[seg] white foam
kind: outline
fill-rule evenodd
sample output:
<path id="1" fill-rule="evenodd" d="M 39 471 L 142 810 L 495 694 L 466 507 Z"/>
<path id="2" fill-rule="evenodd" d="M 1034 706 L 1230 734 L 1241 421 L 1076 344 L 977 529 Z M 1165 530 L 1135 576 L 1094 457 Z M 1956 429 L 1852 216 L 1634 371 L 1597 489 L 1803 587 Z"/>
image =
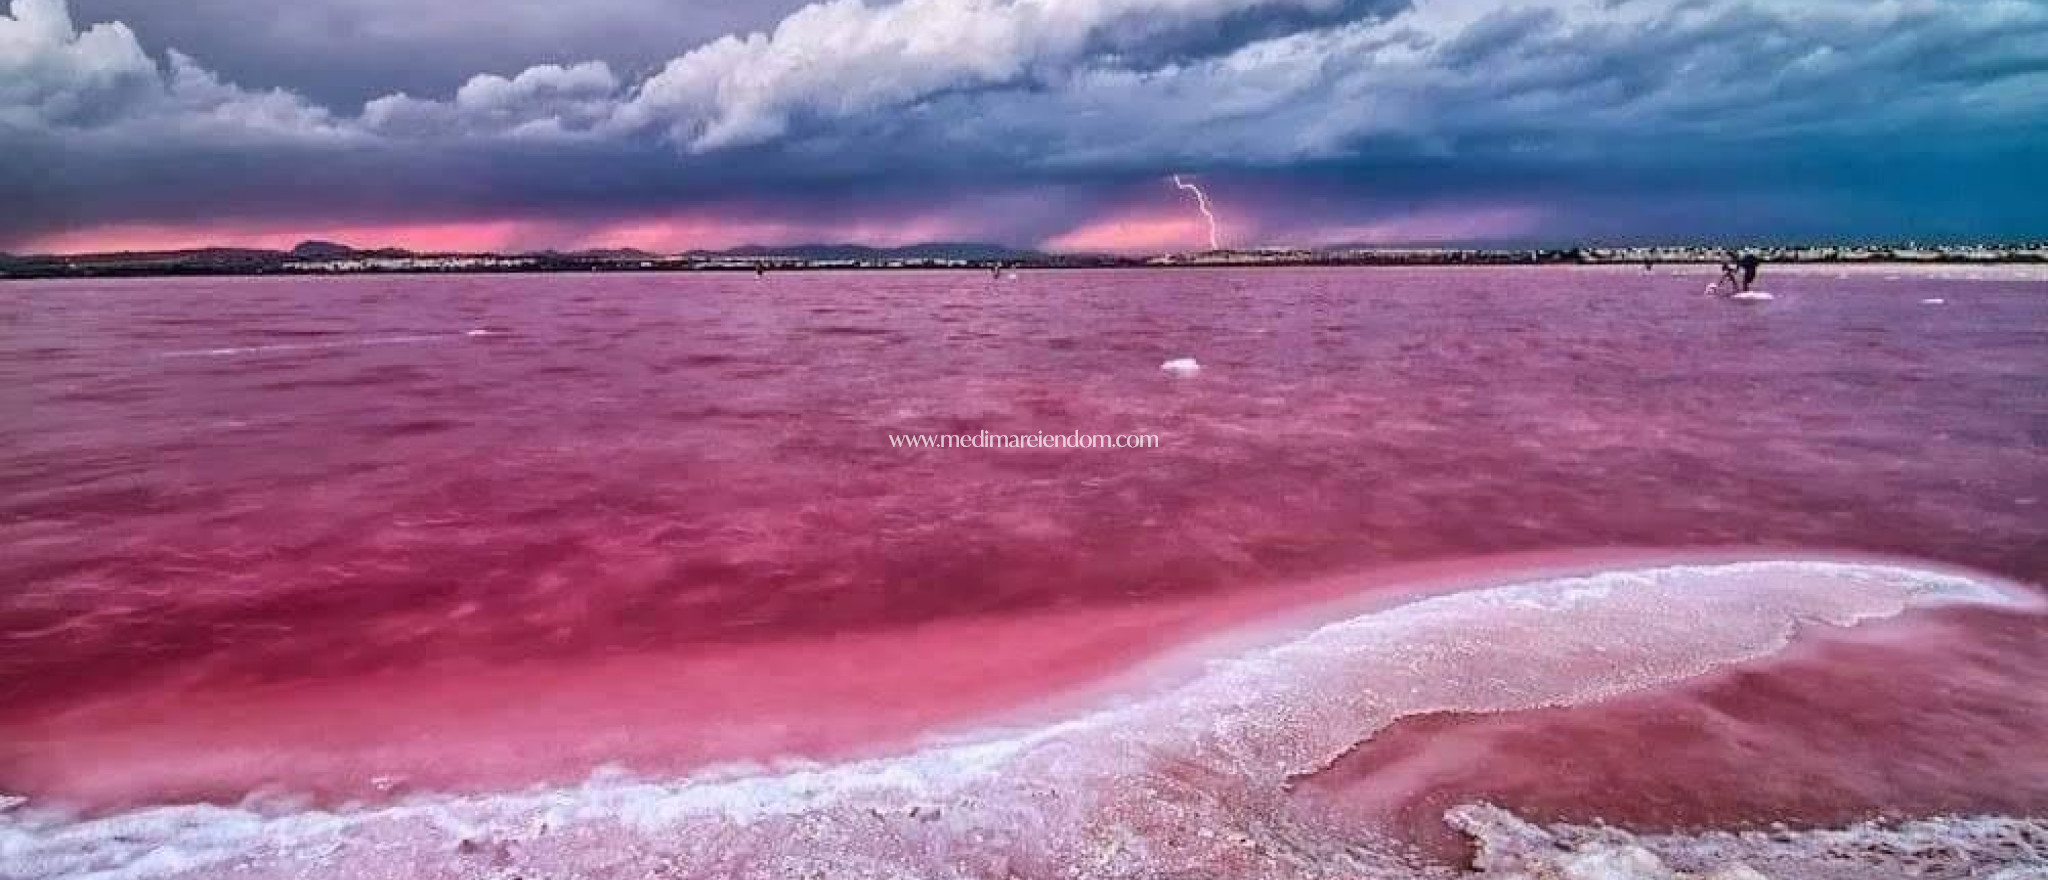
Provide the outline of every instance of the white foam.
<path id="1" fill-rule="evenodd" d="M 1200 364 L 1193 358 L 1177 358 L 1162 363 L 1160 367 L 1162 371 L 1176 375 L 1186 376 L 1196 374 L 1202 369 Z"/>
<path id="2" fill-rule="evenodd" d="M 1412 878 L 1398 848 L 1294 814 L 1281 796 L 1291 778 L 1317 771 L 1400 718 L 1434 712 L 1488 712 L 1578 704 L 1678 680 L 1773 653 L 1806 624 L 1850 625 L 1922 606 L 1963 603 L 2039 606 L 2029 594 L 1973 577 L 1891 565 L 1771 561 L 1613 571 L 1441 595 L 1333 621 L 1282 642 L 1211 660 L 1201 674 L 1168 689 L 1132 694 L 1058 723 L 861 762 L 730 768 L 684 780 L 639 780 L 614 770 L 579 785 L 486 795 L 421 795 L 396 804 L 329 811 L 264 807 L 175 806 L 80 821 L 34 806 L 0 814 L 0 879 L 212 877 L 229 864 L 255 877 L 483 876 L 500 868 L 560 877 L 790 877 L 817 873 L 838 877 L 999 877 L 1024 864 L 1089 875 Z"/>
<path id="3" fill-rule="evenodd" d="M 164 352 L 161 356 L 168 358 L 215 357 L 390 345 L 414 344 L 449 341 L 462 338 L 499 335 L 496 331 L 472 330 L 464 333 L 451 333 L 381 336 L 322 342 L 300 343 L 287 343 Z"/>
<path id="4" fill-rule="evenodd" d="M 1866 823 L 1846 828 L 1794 831 L 1780 826 L 1769 831 L 1715 832 L 1700 834 L 1633 834 L 1616 828 L 1563 825 L 1539 827 L 1490 805 L 1465 805 L 1450 811 L 1446 820 L 1480 844 L 1476 862 L 1488 878 L 1503 880 L 1764 880 L 1793 877 L 1821 880 L 1866 880 L 1870 878 L 1989 878 L 1993 880 L 2035 880 L 2048 876 L 2048 821 L 2000 817 L 1941 818 L 1886 825 Z"/>

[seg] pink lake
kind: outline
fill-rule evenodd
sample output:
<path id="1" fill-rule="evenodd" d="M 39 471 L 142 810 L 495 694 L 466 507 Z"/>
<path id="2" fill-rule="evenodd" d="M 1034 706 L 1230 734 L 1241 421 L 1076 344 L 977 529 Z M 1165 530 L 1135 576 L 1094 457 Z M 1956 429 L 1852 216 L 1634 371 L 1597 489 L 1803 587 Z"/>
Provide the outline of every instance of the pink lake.
<path id="1" fill-rule="evenodd" d="M 1744 864 L 1821 864 L 1830 829 L 1954 816 L 1990 824 L 1937 828 L 1958 872 L 2030 862 L 1997 854 L 2048 816 L 2048 616 L 2048 276 L 2034 269 L 1765 270 L 1775 302 L 1744 306 L 1700 295 L 1712 273 L 1579 268 L 1029 272 L 1009 282 L 974 273 L 641 274 L 10 282 L 0 290 L 0 794 L 28 799 L 0 813 L 0 878 L 274 876 L 781 877 L 857 849 L 865 876 L 1453 876 L 1514 835 L 1445 823 L 1453 808 L 1485 801 L 1534 822 L 1626 828 L 1674 868 L 1735 859 L 1705 834 L 1787 826 Z M 890 435 L 997 433 L 1157 434 L 1156 450 L 893 449 Z"/>

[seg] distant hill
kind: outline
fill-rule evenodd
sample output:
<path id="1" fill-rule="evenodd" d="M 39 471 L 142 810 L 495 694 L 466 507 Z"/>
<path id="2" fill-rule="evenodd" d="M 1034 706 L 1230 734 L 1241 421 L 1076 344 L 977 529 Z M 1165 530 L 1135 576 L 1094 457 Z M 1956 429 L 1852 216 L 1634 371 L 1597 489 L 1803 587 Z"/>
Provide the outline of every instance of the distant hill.
<path id="1" fill-rule="evenodd" d="M 635 248 L 596 248 L 567 252 L 549 250 L 532 253 L 528 256 L 608 261 L 641 261 L 659 259 L 662 255 Z"/>
<path id="2" fill-rule="evenodd" d="M 308 240 L 295 245 L 288 254 L 294 259 L 308 261 L 325 261 L 366 258 L 403 258 L 415 256 L 415 252 L 399 248 L 359 249 L 345 244 L 318 240 Z"/>
<path id="3" fill-rule="evenodd" d="M 356 250 L 349 246 L 328 241 L 310 240 L 299 243 L 289 251 L 293 257 L 303 260 L 325 260 L 346 259 L 354 256 Z"/>
<path id="4" fill-rule="evenodd" d="M 142 276 L 185 274 L 246 274 L 273 271 L 291 257 L 286 252 L 261 249 L 216 247 L 165 251 L 130 251 L 92 254 L 16 256 L 0 262 L 8 277 L 53 277 Z"/>
<path id="5" fill-rule="evenodd" d="M 228 265 L 274 263 L 287 257 L 285 252 L 264 249 L 221 247 L 160 251 L 126 251 L 78 255 L 56 258 L 75 264 L 111 264 L 128 265 L 156 263 L 202 265 Z"/>

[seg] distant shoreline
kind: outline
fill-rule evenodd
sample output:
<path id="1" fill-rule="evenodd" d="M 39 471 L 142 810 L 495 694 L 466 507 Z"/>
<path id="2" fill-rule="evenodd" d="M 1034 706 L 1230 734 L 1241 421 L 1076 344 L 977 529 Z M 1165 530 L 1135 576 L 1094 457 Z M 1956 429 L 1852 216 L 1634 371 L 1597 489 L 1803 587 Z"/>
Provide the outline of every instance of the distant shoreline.
<path id="1" fill-rule="evenodd" d="M 831 271 L 1039 271 L 1084 269 L 1509 267 L 1513 266 L 1618 267 L 1717 267 L 1725 258 L 1706 248 L 1649 258 L 1636 252 L 1595 249 L 1504 251 L 1432 250 L 1353 252 L 1254 251 L 1136 257 L 1035 255 L 1023 259 L 896 257 L 814 259 L 796 256 L 651 255 L 641 258 L 565 255 L 432 254 L 308 260 L 287 253 L 215 250 L 189 252 L 0 257 L 0 280 L 202 277 L 333 277 L 338 276 L 617 273 L 775 273 Z M 1868 251 L 1855 256 L 1817 255 L 1813 249 L 1763 249 L 1764 260 L 1769 265 L 1851 269 L 1856 268 L 2048 266 L 2048 247 L 1960 252 Z"/>

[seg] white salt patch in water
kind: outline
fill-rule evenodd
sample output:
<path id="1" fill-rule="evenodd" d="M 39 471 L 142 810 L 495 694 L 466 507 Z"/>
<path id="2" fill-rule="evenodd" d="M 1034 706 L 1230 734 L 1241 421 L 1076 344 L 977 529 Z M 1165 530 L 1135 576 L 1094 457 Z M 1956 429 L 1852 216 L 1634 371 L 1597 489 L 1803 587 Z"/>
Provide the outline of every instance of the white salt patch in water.
<path id="1" fill-rule="evenodd" d="M 1177 375 L 1192 375 L 1201 371 L 1201 365 L 1193 358 L 1180 358 L 1167 361 L 1161 364 L 1160 370 Z"/>
<path id="2" fill-rule="evenodd" d="M 1633 834 L 1616 828 L 1563 825 L 1540 827 L 1490 805 L 1467 805 L 1450 810 L 1446 820 L 1480 844 L 1476 864 L 1490 880 L 1772 880 L 1863 880 L 1912 877 L 1921 880 L 1963 880 L 1968 877 L 2013 880 L 2048 877 L 2048 821 L 1992 817 L 1930 819 L 1887 825 L 1868 823 L 1842 829 L 1792 831 L 1781 826 L 1770 831 L 1712 832 L 1701 834 Z"/>
<path id="3" fill-rule="evenodd" d="M 1947 301 L 1942 298 L 1927 298 L 1920 301 L 1925 305 L 1944 305 Z"/>
<path id="4" fill-rule="evenodd" d="M 449 333 L 375 337 L 312 343 L 288 343 L 165 352 L 161 356 L 167 358 L 214 357 L 374 346 L 412 344 L 451 340 L 466 336 L 495 335 L 488 331 L 473 331 L 462 334 Z"/>
<path id="5" fill-rule="evenodd" d="M 1614 571 L 1442 595 L 1338 620 L 1292 639 L 1212 661 L 1191 681 L 1043 727 L 864 762 L 726 770 L 686 780 L 652 782 L 603 772 L 582 785 L 487 795 L 422 795 L 391 805 L 325 811 L 276 806 L 171 806 L 82 821 L 37 806 L 0 814 L 0 878 L 126 880 L 161 877 L 664 878 L 1154 876 L 1395 880 L 1455 876 L 1449 868 L 1418 865 L 1396 842 L 1371 838 L 1300 812 L 1285 795 L 1289 780 L 1317 771 L 1401 718 L 1434 712 L 1492 712 L 1587 703 L 1769 655 L 1815 622 L 1845 626 L 1923 606 L 1962 603 L 2039 607 L 2030 595 L 1965 576 L 1889 565 L 1775 561 Z M 1627 842 L 1656 858 L 1655 864 L 1630 851 L 1586 855 L 1585 870 L 1690 870 L 1688 838 L 1642 838 Z M 1784 864 L 1822 863 L 1838 855 L 1820 844 L 1783 853 Z M 1969 864 L 2002 868 L 2028 863 L 2014 850 Z M 2028 834 L 2019 820 L 1983 820 L 1999 833 Z"/>

